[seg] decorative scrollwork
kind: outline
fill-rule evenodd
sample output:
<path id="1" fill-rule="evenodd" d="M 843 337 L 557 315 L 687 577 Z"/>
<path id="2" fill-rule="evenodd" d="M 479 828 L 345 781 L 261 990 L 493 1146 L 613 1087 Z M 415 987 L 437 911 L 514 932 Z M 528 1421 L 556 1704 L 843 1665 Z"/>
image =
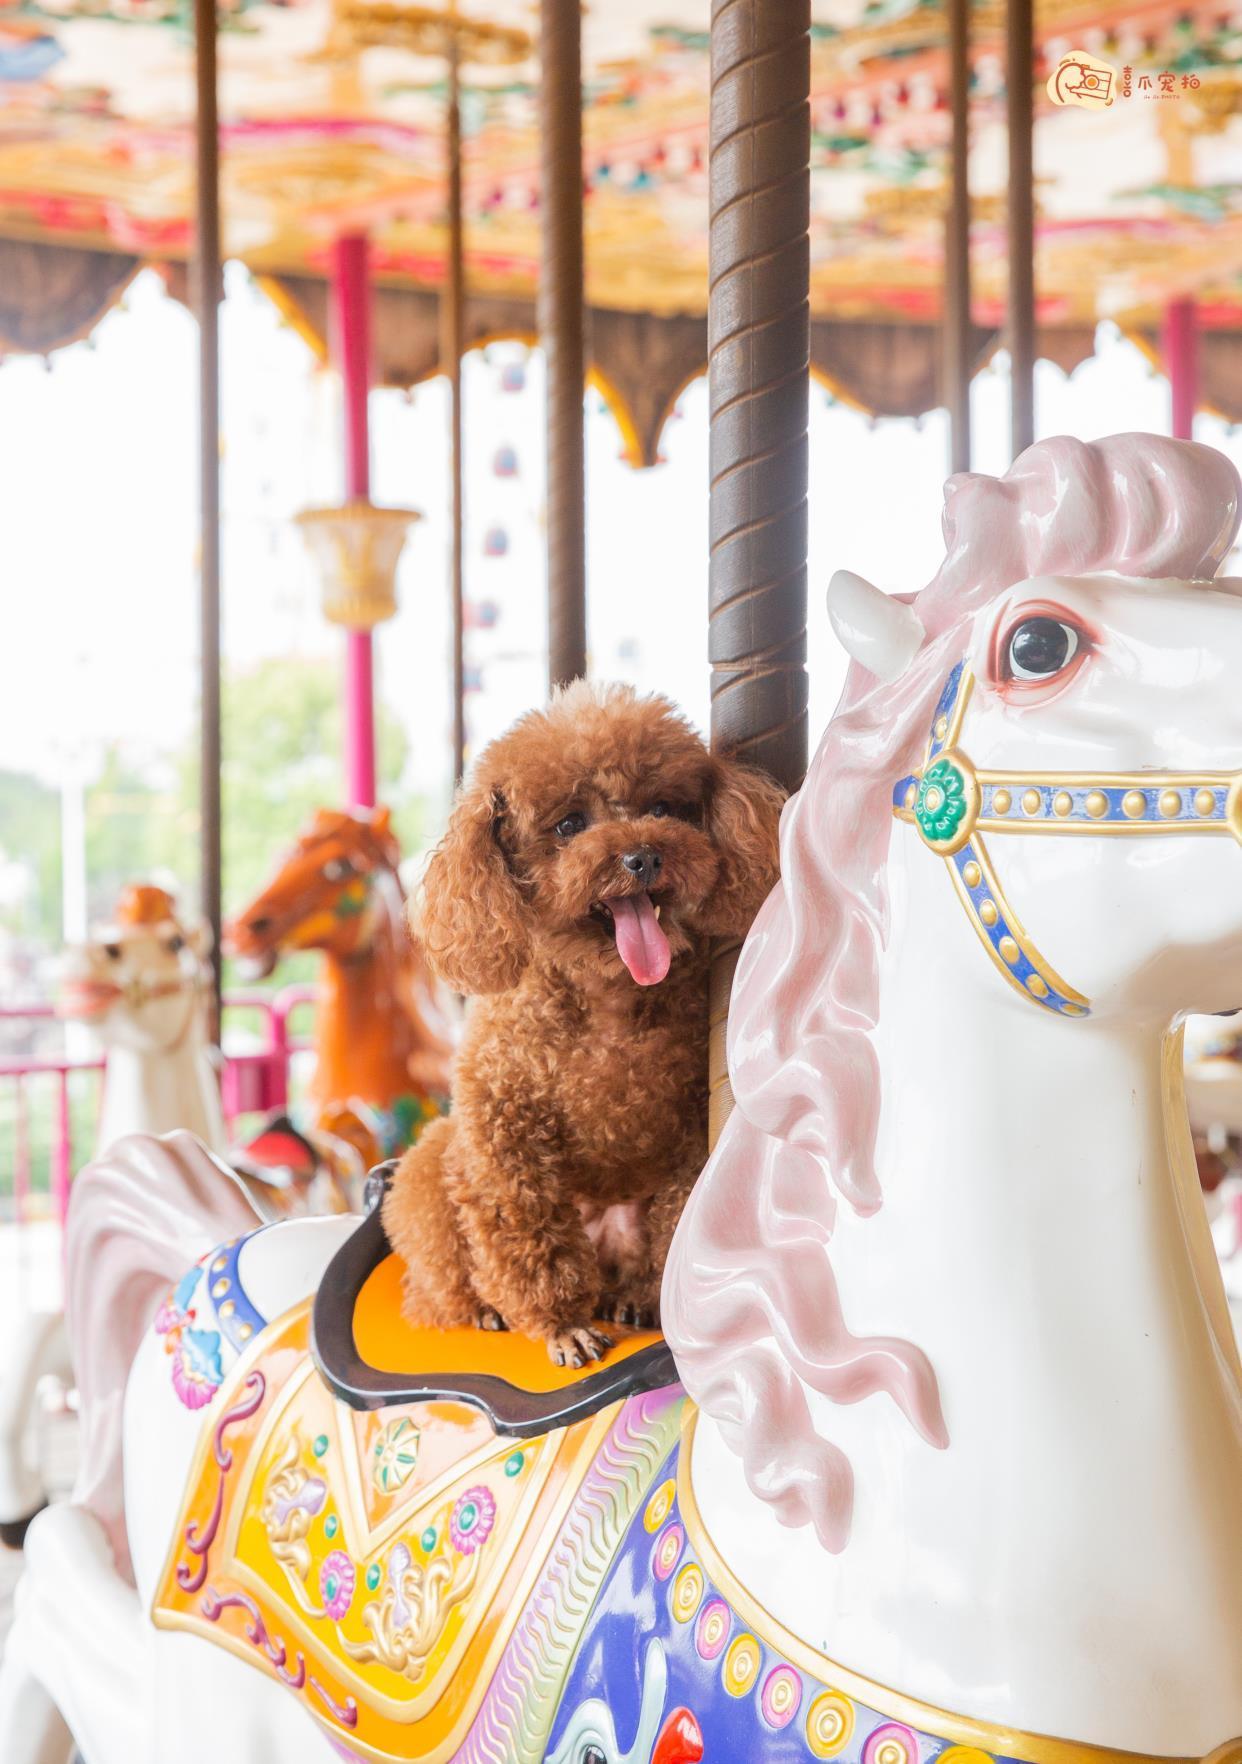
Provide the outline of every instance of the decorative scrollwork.
<path id="1" fill-rule="evenodd" d="M 312 1523 L 322 1510 L 327 1498 L 327 1486 L 323 1478 L 308 1474 L 301 1464 L 302 1444 L 298 1430 L 295 1426 L 265 1488 L 261 1516 L 273 1554 L 289 1574 L 303 1584 L 308 1580 L 313 1555 L 307 1539 Z"/>
<path id="2" fill-rule="evenodd" d="M 373 1640 L 356 1644 L 341 1634 L 341 1645 L 351 1658 L 361 1663 L 378 1662 L 414 1681 L 420 1677 L 453 1609 L 470 1595 L 478 1576 L 480 1549 L 464 1553 L 452 1543 L 450 1524 L 440 1523 L 434 1528 L 441 1542 L 426 1562 L 416 1562 L 408 1545 L 398 1542 L 388 1554 L 386 1584 L 380 1597 L 365 1607 L 361 1617 Z"/>

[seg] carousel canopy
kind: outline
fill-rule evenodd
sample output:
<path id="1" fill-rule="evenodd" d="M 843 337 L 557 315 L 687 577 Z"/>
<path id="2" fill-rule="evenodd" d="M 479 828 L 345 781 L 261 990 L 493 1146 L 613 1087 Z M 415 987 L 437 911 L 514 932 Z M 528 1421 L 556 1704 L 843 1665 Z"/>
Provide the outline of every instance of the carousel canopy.
<path id="1" fill-rule="evenodd" d="M 1203 396 L 1236 418 L 1242 410 L 1242 15 L 1235 0 L 1047 0 L 1037 8 L 1037 270 L 1042 351 L 1068 368 L 1089 353 L 1101 317 L 1150 337 L 1168 300 L 1195 295 L 1205 331 Z M 257 272 L 310 336 L 322 341 L 330 243 L 343 231 L 368 231 L 381 290 L 377 337 L 383 379 L 408 384 L 436 367 L 435 297 L 445 264 L 445 14 L 398 0 L 222 0 L 220 58 L 225 248 Z M 165 264 L 174 287 L 191 244 L 193 212 L 193 58 L 187 0 L 0 0 L 0 335 L 9 347 L 47 350 L 90 327 L 142 262 Z M 814 365 L 836 389 L 880 414 L 911 414 L 937 403 L 949 112 L 945 14 L 938 0 L 816 0 L 812 50 L 812 295 Z M 667 403 L 706 360 L 708 0 L 592 0 L 585 14 L 585 205 L 593 357 L 602 388 L 615 394 L 635 461 L 651 458 Z M 461 0 L 470 337 L 533 333 L 539 221 L 534 7 L 516 0 Z M 993 349 L 1005 309 L 1003 6 L 985 0 L 973 8 L 971 189 L 978 358 Z M 1055 106 L 1044 85 L 1066 51 L 1085 51 L 1112 70 L 1107 106 Z"/>

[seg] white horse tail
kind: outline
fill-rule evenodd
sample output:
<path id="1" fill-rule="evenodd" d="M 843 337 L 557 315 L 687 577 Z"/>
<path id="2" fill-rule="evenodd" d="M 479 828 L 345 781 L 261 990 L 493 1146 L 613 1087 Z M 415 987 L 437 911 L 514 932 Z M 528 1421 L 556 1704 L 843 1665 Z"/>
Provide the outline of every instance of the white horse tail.
<path id="1" fill-rule="evenodd" d="M 255 1226 L 256 1215 L 232 1172 L 187 1131 L 158 1137 L 136 1134 L 121 1139 L 75 1178 L 67 1226 L 66 1312 L 81 1409 L 81 1467 L 72 1500 L 95 1514 L 109 1537 L 119 1570 L 132 1579 L 124 1512 L 122 1429 L 125 1387 L 139 1344 L 169 1287 L 215 1245 Z"/>

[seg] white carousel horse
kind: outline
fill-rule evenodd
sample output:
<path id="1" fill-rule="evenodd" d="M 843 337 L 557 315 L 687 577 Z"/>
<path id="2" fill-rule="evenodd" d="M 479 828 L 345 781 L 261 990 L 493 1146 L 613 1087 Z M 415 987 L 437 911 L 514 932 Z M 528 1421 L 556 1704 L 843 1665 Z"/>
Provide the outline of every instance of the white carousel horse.
<path id="1" fill-rule="evenodd" d="M 1222 1011 L 1242 999 L 1242 582 L 1212 581 L 1237 527 L 1237 476 L 1209 449 L 1148 437 L 1040 443 L 1001 479 L 955 478 L 948 489 L 945 566 L 911 606 L 839 577 L 830 595 L 835 625 L 859 665 L 782 830 L 782 882 L 759 917 L 738 969 L 730 1028 L 736 1109 L 682 1219 L 665 1279 L 664 1322 L 691 1397 L 638 1382 L 595 1411 L 585 1385 L 556 1392 L 564 1424 L 544 1431 L 514 1396 L 522 1339 L 466 1333 L 467 1374 L 443 1370 L 460 1342 L 383 1323 L 400 1275 L 356 1250 L 378 1222 L 311 1221 L 248 1231 L 234 1191 L 188 1141 L 131 1141 L 77 1187 L 69 1247 L 91 1450 L 79 1505 L 39 1516 L 0 1688 L 0 1755 L 10 1764 L 54 1759 L 70 1728 L 88 1764 L 312 1764 L 401 1759 L 433 1764 L 782 1764 L 836 1757 L 848 1764 L 1099 1764 L 1242 1759 L 1242 1374 L 1189 1149 L 1175 1024 L 1186 1010 Z"/>
<path id="2" fill-rule="evenodd" d="M 161 888 L 139 884 L 125 889 L 111 922 L 88 941 L 68 949 L 62 958 L 57 1005 L 60 1016 L 87 1024 L 106 1050 L 107 1066 L 96 1144 L 101 1152 L 119 1138 L 138 1130 L 158 1134 L 180 1129 L 189 1130 L 213 1150 L 224 1152 L 227 1141 L 217 1075 L 212 1063 L 204 1013 L 210 933 L 205 925 L 190 926 L 178 918 L 172 897 Z"/>
<path id="3" fill-rule="evenodd" d="M 123 892 L 111 922 L 99 928 L 90 940 L 65 950 L 60 966 L 57 1015 L 88 1025 L 107 1051 L 107 1066 L 96 1140 L 97 1155 L 123 1135 L 139 1131 L 162 1133 L 183 1126 L 216 1151 L 225 1149 L 225 1127 L 204 1022 L 209 932 L 178 920 L 171 895 L 156 886 L 133 885 Z M 40 1382 L 49 1375 L 68 1388 L 73 1380 L 62 1313 L 42 1310 L 27 1316 L 8 1344 L 0 1377 L 0 1535 L 6 1543 L 20 1544 L 30 1518 L 46 1501 L 35 1420 Z"/>

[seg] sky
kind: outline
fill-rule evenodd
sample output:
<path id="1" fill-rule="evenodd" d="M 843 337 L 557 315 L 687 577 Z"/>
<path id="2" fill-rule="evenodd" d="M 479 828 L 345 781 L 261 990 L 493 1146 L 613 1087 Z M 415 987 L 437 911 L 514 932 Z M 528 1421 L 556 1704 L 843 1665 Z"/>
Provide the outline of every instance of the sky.
<path id="1" fill-rule="evenodd" d="M 43 360 L 11 357 L 0 369 L 0 576 L 5 640 L 0 646 L 0 767 L 32 771 L 50 784 L 93 773 L 108 742 L 120 738 L 137 758 L 156 760 L 185 740 L 196 719 L 196 338 L 193 320 L 146 271 L 90 339 Z M 342 636 L 321 619 L 315 575 L 291 516 L 340 495 L 339 388 L 238 265 L 230 265 L 222 323 L 224 647 L 226 666 L 240 670 L 270 656 L 340 655 Z M 663 439 L 664 464 L 637 473 L 622 461 L 619 430 L 596 395 L 587 397 L 589 638 L 592 674 L 667 693 L 703 728 L 707 721 L 707 395 L 702 380 L 686 390 Z M 465 366 L 467 600 L 496 612 L 492 627 L 468 631 L 468 665 L 477 675 L 467 712 L 474 751 L 544 694 L 541 360 L 514 343 L 471 354 Z M 940 562 L 939 510 L 947 453 L 946 417 L 874 422 L 811 388 L 809 650 L 813 741 L 832 712 L 846 664 L 828 626 L 823 597 L 832 570 L 847 566 L 892 591 L 921 587 Z M 373 499 L 422 511 L 399 568 L 400 615 L 376 634 L 378 690 L 406 724 L 412 751 L 406 786 L 443 808 L 450 792 L 447 411 L 443 381 L 405 393 L 372 395 Z M 1104 325 L 1095 357 L 1069 378 L 1041 362 L 1037 382 L 1038 433 L 1099 434 L 1167 426 L 1168 388 L 1133 347 Z M 974 383 L 975 468 L 1003 471 L 1009 450 L 1004 359 Z M 1242 461 L 1242 439 L 1204 415 L 1196 433 Z M 516 474 L 496 475 L 502 449 L 516 455 Z"/>

